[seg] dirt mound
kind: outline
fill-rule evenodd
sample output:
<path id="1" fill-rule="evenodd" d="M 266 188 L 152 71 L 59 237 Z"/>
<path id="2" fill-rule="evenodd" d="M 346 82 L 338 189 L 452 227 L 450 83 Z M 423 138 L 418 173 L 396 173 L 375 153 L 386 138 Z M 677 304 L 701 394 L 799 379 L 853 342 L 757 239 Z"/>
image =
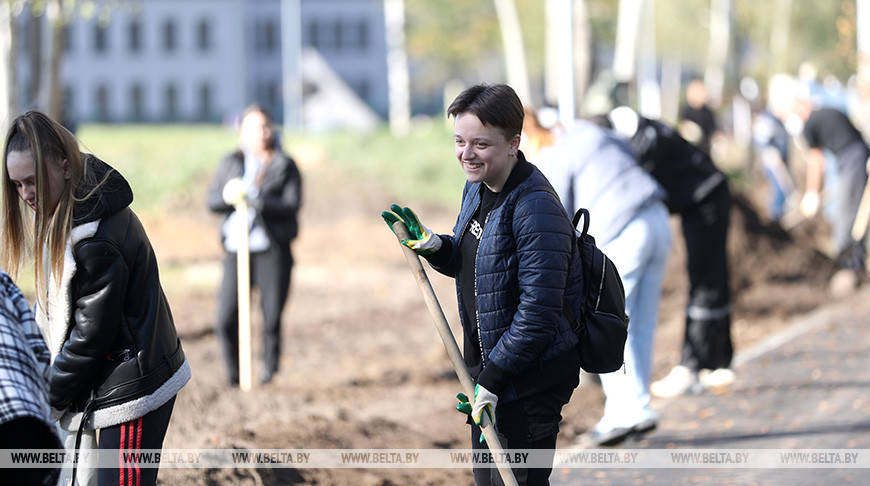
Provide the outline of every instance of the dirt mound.
<path id="1" fill-rule="evenodd" d="M 763 316 L 773 313 L 780 313 L 786 316 L 807 312 L 825 301 L 824 293 L 828 281 L 837 270 L 837 265 L 819 249 L 829 228 L 820 221 L 807 222 L 788 232 L 776 223 L 764 220 L 756 210 L 753 204 L 745 195 L 738 194 L 734 197 L 729 238 L 729 257 L 731 266 L 732 286 L 738 307 L 736 315 Z"/>

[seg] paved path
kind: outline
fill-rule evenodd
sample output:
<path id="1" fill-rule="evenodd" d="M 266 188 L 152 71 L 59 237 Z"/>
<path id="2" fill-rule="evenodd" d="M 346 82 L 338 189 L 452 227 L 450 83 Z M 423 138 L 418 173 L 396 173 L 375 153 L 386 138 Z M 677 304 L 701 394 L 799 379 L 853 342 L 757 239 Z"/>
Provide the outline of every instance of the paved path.
<path id="1" fill-rule="evenodd" d="M 690 484 L 779 485 L 829 485 L 870 484 L 870 287 L 849 298 L 826 306 L 798 320 L 790 327 L 737 356 L 734 365 L 739 379 L 726 390 L 712 391 L 703 395 L 655 401 L 653 405 L 661 414 L 660 428 L 641 441 L 626 443 L 616 448 L 596 449 L 599 460 L 632 459 L 631 453 L 638 453 L 635 466 L 577 467 L 555 468 L 550 482 L 555 485 L 657 485 Z M 694 465 L 669 464 L 675 459 L 671 452 L 701 452 L 705 455 L 678 456 Z M 736 466 L 729 462 L 739 460 L 750 462 L 758 467 Z M 839 467 L 847 460 L 861 464 L 863 468 Z"/>

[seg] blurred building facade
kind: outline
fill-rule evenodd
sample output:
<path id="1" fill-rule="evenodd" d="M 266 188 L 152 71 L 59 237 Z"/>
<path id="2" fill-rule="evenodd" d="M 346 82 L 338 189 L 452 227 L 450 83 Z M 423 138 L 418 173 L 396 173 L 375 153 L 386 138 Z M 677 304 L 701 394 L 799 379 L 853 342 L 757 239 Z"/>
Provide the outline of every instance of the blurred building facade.
<path id="1" fill-rule="evenodd" d="M 120 3 L 107 22 L 76 15 L 67 28 L 66 47 L 61 67 L 61 75 L 66 116 L 80 122 L 218 122 L 232 117 L 251 101 L 267 106 L 280 123 L 283 115 L 282 34 L 281 0 L 142 0 Z M 336 114 L 305 109 L 305 123 L 320 126 L 343 126 L 342 117 L 354 120 L 346 123 L 374 123 L 388 114 L 388 95 L 383 0 L 300 0 L 302 95 L 307 99 L 333 100 L 330 104 L 345 107 Z M 29 65 L 26 27 L 22 31 L 21 65 Z M 28 69 L 20 69 L 20 86 L 28 86 Z"/>

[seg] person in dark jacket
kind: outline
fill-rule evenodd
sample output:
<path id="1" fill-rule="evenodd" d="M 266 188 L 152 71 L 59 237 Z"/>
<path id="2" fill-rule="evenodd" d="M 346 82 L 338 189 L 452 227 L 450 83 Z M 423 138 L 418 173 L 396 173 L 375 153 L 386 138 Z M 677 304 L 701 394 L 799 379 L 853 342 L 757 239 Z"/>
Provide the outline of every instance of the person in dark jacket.
<path id="1" fill-rule="evenodd" d="M 298 233 L 298 213 L 301 202 L 301 177 L 294 160 L 282 152 L 272 125 L 272 118 L 264 108 L 258 105 L 250 105 L 242 113 L 240 129 L 240 147 L 222 159 L 210 183 L 207 194 L 207 204 L 210 210 L 221 215 L 221 239 L 226 250 L 222 283 L 220 288 L 216 332 L 221 345 L 229 385 L 239 385 L 239 353 L 238 330 L 239 317 L 237 261 L 241 235 L 238 230 L 240 218 L 247 218 L 249 223 L 250 284 L 259 289 L 264 323 L 262 367 L 260 375 L 260 384 L 268 383 L 279 368 L 281 348 L 281 316 L 289 294 L 293 261 L 291 243 Z M 243 200 L 248 202 L 248 214 L 243 215 L 236 211 L 236 204 Z"/>
<path id="2" fill-rule="evenodd" d="M 841 270 L 832 278 L 829 290 L 836 297 L 854 290 L 866 276 L 865 262 L 866 250 L 864 238 L 857 242 L 851 234 L 868 178 L 868 161 L 870 149 L 864 140 L 862 134 L 842 111 L 827 107 L 815 107 L 807 92 L 799 88 L 792 106 L 793 111 L 803 122 L 802 136 L 808 148 L 805 153 L 807 163 L 805 192 L 801 202 L 801 209 L 806 217 L 813 217 L 819 209 L 821 191 L 824 181 L 826 158 L 824 149 L 835 155 L 831 159 L 834 165 L 837 182 L 833 197 L 836 203 L 835 215 L 832 222 L 831 238 L 833 244 L 832 255 Z"/>
<path id="3" fill-rule="evenodd" d="M 608 118 L 616 132 L 627 138 L 636 152 L 641 167 L 652 175 L 666 191 L 666 205 L 671 213 L 680 215 L 683 236 L 686 246 L 689 283 L 689 300 L 686 311 L 686 323 L 680 363 L 663 379 L 652 383 L 649 389 L 654 396 L 668 397 L 689 393 L 699 393 L 710 387 L 729 384 L 734 380 L 731 364 L 733 348 L 730 332 L 731 322 L 731 303 L 727 249 L 726 243 L 732 200 L 725 175 L 715 165 L 708 154 L 694 146 L 661 122 L 643 117 L 628 107 L 622 106 L 610 111 Z"/>
<path id="4" fill-rule="evenodd" d="M 446 111 L 454 120 L 455 154 L 467 178 L 463 192 L 461 209 L 452 234 L 437 234 L 420 224 L 412 210 L 395 205 L 382 215 L 389 225 L 401 219 L 412 231 L 412 239 L 402 242 L 428 259 L 434 269 L 455 279 L 463 334 L 465 363 L 476 382 L 473 408 L 461 402 L 458 409 L 470 412 L 470 418 L 480 426 L 483 412 L 494 417 L 495 427 L 504 449 L 538 449 L 554 453 L 562 409 L 579 383 L 580 370 L 577 338 L 564 314 L 564 302 L 577 304 L 582 279 L 573 225 L 546 178 L 519 150 L 524 114 L 523 106 L 513 89 L 506 85 L 475 85 L 461 92 Z M 518 484 L 547 484 L 553 461 L 548 468 L 514 468 Z M 501 484 L 498 469 L 474 467 L 474 478 L 477 485 Z M 482 449 L 480 428 L 472 425 L 472 447 Z"/>
<path id="5" fill-rule="evenodd" d="M 0 263 L 14 278 L 27 251 L 33 251 L 36 289 L 36 319 L 52 357 L 49 379 L 50 404 L 61 428 L 69 433 L 65 441 L 68 449 L 79 448 L 76 435 L 82 435 L 81 447 L 111 450 L 161 449 L 177 393 L 189 381 L 190 371 L 160 282 L 157 261 L 142 224 L 129 207 L 134 195 L 128 183 L 117 171 L 93 155 L 79 152 L 78 141 L 70 132 L 41 112 L 31 111 L 14 119 L 7 133 L 3 164 L 3 187 L 4 217 Z M 90 475 L 97 475 L 100 483 L 118 484 L 120 478 L 133 478 L 144 484 L 156 484 L 157 468 L 124 463 L 119 456 L 118 467 L 84 468 L 79 464 L 77 480 L 87 485 Z M 34 219 L 27 223 L 20 208 L 23 203 L 33 209 Z M 32 224 L 32 248 L 26 233 Z"/>
<path id="6" fill-rule="evenodd" d="M 708 99 L 706 87 L 703 81 L 699 79 L 693 79 L 686 88 L 686 104 L 680 109 L 679 116 L 678 131 L 682 137 L 709 155 L 711 155 L 714 138 L 719 130 L 718 122 L 714 113 L 708 104 Z"/>

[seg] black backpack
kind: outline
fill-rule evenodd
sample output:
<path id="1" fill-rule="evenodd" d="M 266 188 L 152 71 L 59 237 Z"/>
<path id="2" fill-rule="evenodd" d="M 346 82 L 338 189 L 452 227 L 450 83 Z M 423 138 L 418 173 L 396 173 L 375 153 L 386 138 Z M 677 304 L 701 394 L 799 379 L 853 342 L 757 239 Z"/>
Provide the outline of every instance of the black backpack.
<path id="1" fill-rule="evenodd" d="M 582 267 L 583 287 L 580 295 L 582 314 L 577 318 L 566 301 L 564 309 L 566 315 L 573 324 L 572 328 L 579 339 L 578 346 L 582 368 L 589 373 L 605 373 L 617 371 L 624 365 L 624 351 L 629 321 L 625 311 L 625 293 L 621 278 L 613 262 L 596 246 L 594 238 L 588 234 L 590 215 L 588 209 L 580 208 L 573 218 L 574 229 L 583 219 L 583 228 L 576 239 Z"/>
<path id="2" fill-rule="evenodd" d="M 589 373 L 607 373 L 619 370 L 624 365 L 624 351 L 627 335 L 629 319 L 625 311 L 625 293 L 621 278 L 614 264 L 596 245 L 593 236 L 588 234 L 590 215 L 588 209 L 582 208 L 575 213 L 572 223 L 575 230 L 582 219 L 583 227 L 576 238 L 582 268 L 583 286 L 579 295 L 582 312 L 580 316 L 576 316 L 566 301 L 563 311 L 572 324 L 572 329 L 578 337 L 578 347 L 582 369 Z M 530 192 L 542 190 L 559 197 L 552 188 L 532 187 L 523 191 L 517 201 Z"/>

